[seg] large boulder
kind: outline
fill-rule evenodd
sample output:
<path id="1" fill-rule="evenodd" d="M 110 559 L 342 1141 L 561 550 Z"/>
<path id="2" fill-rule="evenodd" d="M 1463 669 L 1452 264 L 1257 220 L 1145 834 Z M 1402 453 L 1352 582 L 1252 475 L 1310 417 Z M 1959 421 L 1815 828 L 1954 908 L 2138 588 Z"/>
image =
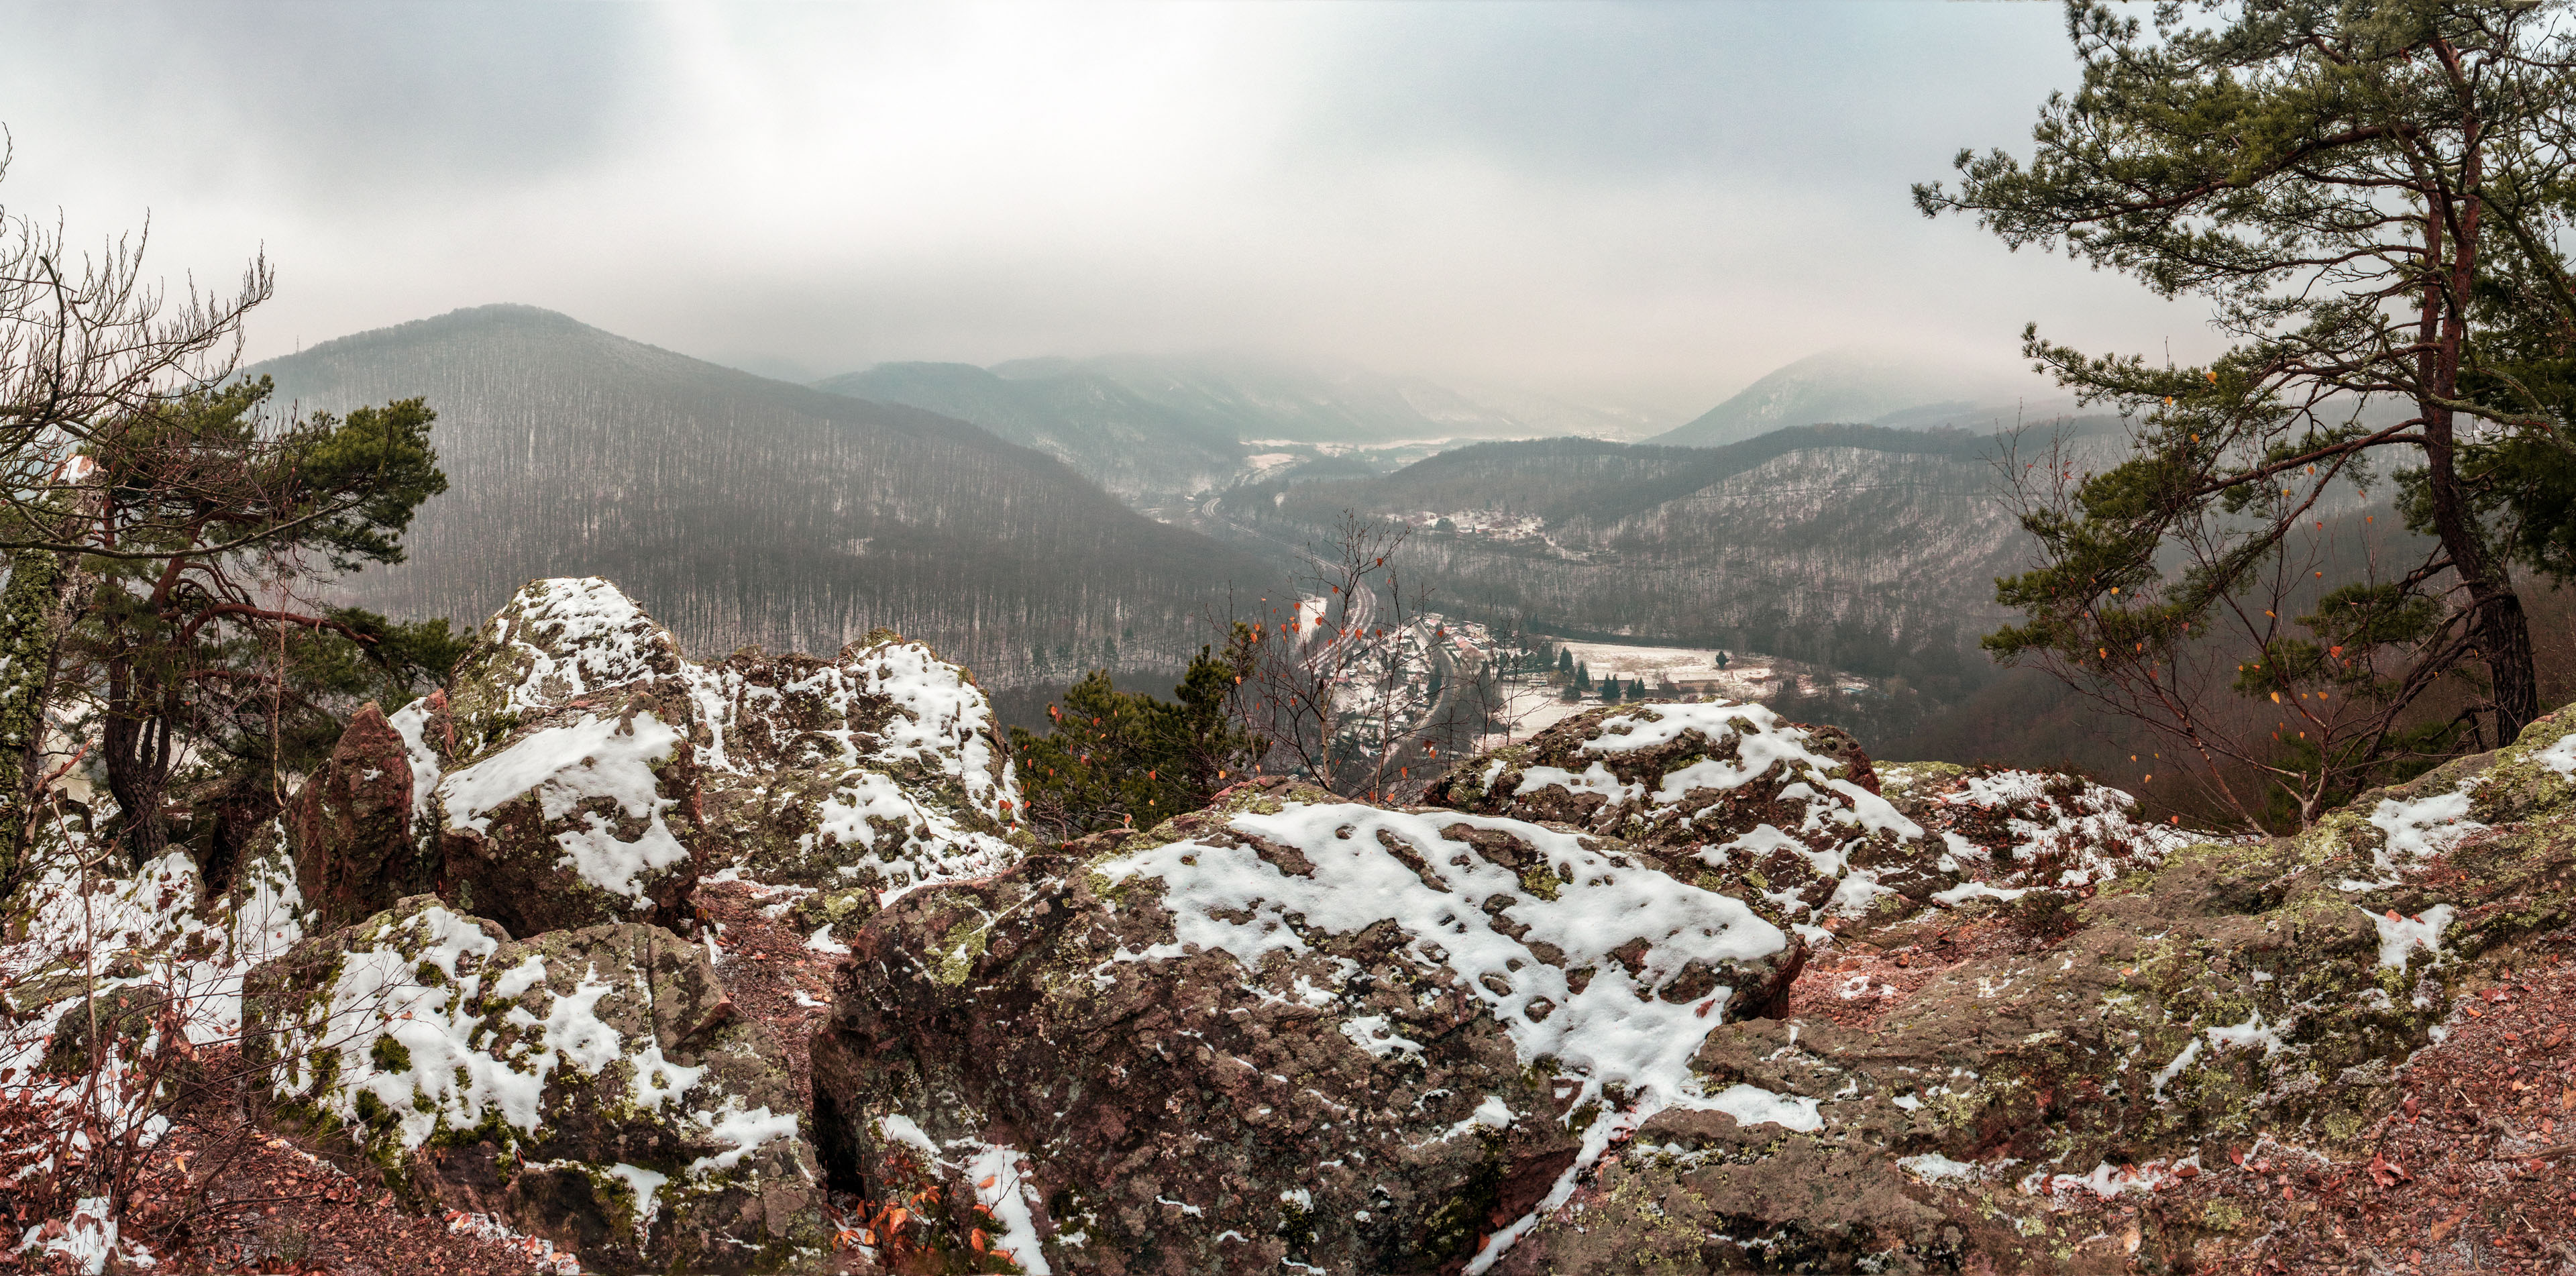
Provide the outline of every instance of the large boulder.
<path id="1" fill-rule="evenodd" d="M 828 661 L 800 655 L 772 656 L 751 648 L 696 673 L 716 731 L 704 817 L 729 848 L 721 868 L 761 882 L 887 897 L 931 882 L 987 875 L 1016 860 L 1026 839 L 1012 837 L 1019 793 L 988 700 L 964 669 L 941 660 L 927 645 L 878 630 Z"/>
<path id="2" fill-rule="evenodd" d="M 347 1154 L 373 1161 L 412 1202 L 489 1215 L 576 1252 L 596 1271 L 744 1271 L 773 1266 L 824 1239 L 817 1174 L 778 1041 L 737 1012 L 702 948 L 654 925 L 613 923 L 513 940 L 496 923 L 452 912 L 434 896 L 420 895 L 360 923 L 306 942 L 253 972 L 245 990 L 245 1055 L 265 1075 L 279 1113 Z"/>
<path id="3" fill-rule="evenodd" d="M 429 791 L 444 894 L 455 907 L 499 921 L 515 936 L 626 919 L 680 925 L 689 886 L 702 871 L 711 842 L 698 819 L 701 729 L 692 671 L 669 634 L 612 585 L 592 578 L 532 581 L 484 626 L 451 677 L 443 713 L 421 707 L 421 739 L 444 749 L 414 765 L 434 778 Z"/>
<path id="4" fill-rule="evenodd" d="M 828 1025 L 813 1043 L 816 1137 L 839 1186 L 861 1193 L 865 1218 L 906 1206 L 910 1221 L 869 1233 L 881 1259 L 1005 1252 L 1026 1269 L 1169 1272 L 1305 1266 L 1331 1271 L 1426 1271 L 1466 1264 L 1537 1209 L 1560 1203 L 1602 1153 L 1663 1110 L 1711 1110 L 1804 1126 L 1815 1108 L 1746 1086 L 1706 1085 L 1688 1061 L 1711 1030 L 1775 995 L 1794 972 L 1799 946 L 1739 901 L 1672 879 L 1621 843 L 1558 827 L 1437 809 L 1383 809 L 1271 780 L 1133 838 L 1079 843 L 989 878 L 920 889 L 890 904 L 855 934 Z"/>
<path id="5" fill-rule="evenodd" d="M 296 836 L 310 895 L 379 863 L 434 863 L 436 890 L 454 907 L 497 921 L 517 937 L 620 920 L 687 928 L 689 889 L 701 875 L 729 874 L 832 896 L 813 905 L 830 919 L 857 920 L 890 896 L 926 883 L 991 873 L 1015 860 L 1028 840 L 1012 831 L 1018 794 L 985 697 L 966 673 L 921 645 L 881 631 L 828 659 L 745 650 L 718 664 L 693 664 L 641 607 L 599 578 L 532 581 L 483 627 L 444 691 L 403 708 L 345 748 L 376 801 L 396 792 L 388 733 L 399 740 L 411 798 L 400 844 L 366 842 L 392 826 L 382 819 L 339 836 Z"/>
<path id="6" fill-rule="evenodd" d="M 1708 701 L 1605 707 L 1570 717 L 1523 741 L 1470 757 L 1434 783 L 1424 800 L 1458 809 L 1539 821 L 1557 821 L 1628 840 L 1674 875 L 1741 898 L 1785 926 L 1867 916 L 1882 898 L 1895 896 L 1918 905 L 1944 885 L 1920 829 L 1883 798 L 1871 762 L 1854 739 L 1838 728 L 1792 724 L 1764 705 Z"/>
<path id="7" fill-rule="evenodd" d="M 2140 819 L 2136 797 L 2071 773 L 1939 763 L 1881 765 L 1882 792 L 1898 810 L 1938 842 L 1943 859 L 1935 867 L 1961 884 L 1940 897 L 1944 902 L 1983 897 L 2015 898 L 2034 889 L 2079 891 L 2161 862 L 2166 854 L 2209 839 L 2208 835 Z"/>
<path id="8" fill-rule="evenodd" d="M 376 704 L 368 703 L 350 721 L 324 767 L 304 784 L 288 805 L 284 826 L 303 900 L 314 911 L 313 923 L 323 929 L 335 928 L 384 910 L 402 898 L 433 889 L 438 865 L 412 833 L 416 803 L 410 747 Z"/>
<path id="9" fill-rule="evenodd" d="M 1818 941 L 1829 931 L 1859 938 L 1925 914 L 1986 900 L 2011 902 L 2036 891 L 2056 902 L 2142 867 L 2203 837 L 2140 820 L 2134 797 L 2075 775 L 1934 763 L 1876 764 L 1839 728 L 1788 723 L 1766 706 L 1714 701 L 1604 707 L 1559 722 L 1530 739 L 1469 757 L 1432 785 L 1425 800 L 1462 809 L 1527 819 L 1561 821 L 1628 840 L 1667 871 L 1713 890 L 1740 896 L 1766 916 Z"/>
<path id="10" fill-rule="evenodd" d="M 1854 1028 L 1825 1019 L 1732 1022 L 1711 1033 L 1693 1063 L 1711 1077 L 1819 1100 L 1820 1128 L 1783 1134 L 1685 1110 L 1660 1113 L 1498 1266 L 1502 1271 L 1609 1272 L 1649 1265 L 1816 1270 L 2202 1270 L 2276 1223 L 2224 1200 L 2175 1192 L 2187 1180 L 2215 1174 L 2249 1196 L 2283 1199 L 2248 1149 L 2278 1147 L 2331 1178 L 2373 1164 L 2377 1135 L 2408 1095 L 2407 1063 L 2456 1020 L 2462 986 L 2529 961 L 2531 945 L 2563 938 L 2576 908 L 2576 712 L 2536 722 L 2514 746 L 2363 797 L 2298 837 L 2172 848 L 2072 905 L 2073 932 L 2042 951 L 2010 951 L 1949 964 Z M 2060 846 L 2057 873 L 2086 872 L 2080 849 Z M 2049 800 L 2082 819 L 2083 794 L 2068 789 Z M 2538 1149 L 2547 1138 L 2498 1127 L 2510 1143 Z M 1933 780 L 1954 797 L 1964 773 Z"/>

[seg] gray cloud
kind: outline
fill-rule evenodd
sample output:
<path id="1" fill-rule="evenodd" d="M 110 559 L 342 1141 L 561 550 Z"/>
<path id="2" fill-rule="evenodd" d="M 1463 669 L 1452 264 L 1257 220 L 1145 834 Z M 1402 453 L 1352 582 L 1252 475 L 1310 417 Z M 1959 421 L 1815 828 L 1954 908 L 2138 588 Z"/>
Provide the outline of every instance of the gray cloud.
<path id="1" fill-rule="evenodd" d="M 2195 314 L 2058 259 L 2008 253 L 1964 223 L 1925 223 L 1906 204 L 1906 183 L 1942 175 L 1955 148 L 2021 142 L 2040 97 L 2073 77 L 2053 4 L 751 6 L 182 4 L 0 7 L 0 116 L 16 133 L 20 160 L 0 194 L 16 212 L 62 205 L 77 230 L 114 230 L 153 212 L 161 267 L 221 279 L 263 245 L 281 269 L 282 293 L 253 331 L 258 353 L 488 300 L 521 300 L 695 355 L 816 376 L 891 358 L 963 359 L 1227 346 L 1697 410 L 1778 364 L 1830 345 L 1878 341 L 2005 365 L 2024 319 L 2077 339 L 2133 347 L 2203 341 Z"/>

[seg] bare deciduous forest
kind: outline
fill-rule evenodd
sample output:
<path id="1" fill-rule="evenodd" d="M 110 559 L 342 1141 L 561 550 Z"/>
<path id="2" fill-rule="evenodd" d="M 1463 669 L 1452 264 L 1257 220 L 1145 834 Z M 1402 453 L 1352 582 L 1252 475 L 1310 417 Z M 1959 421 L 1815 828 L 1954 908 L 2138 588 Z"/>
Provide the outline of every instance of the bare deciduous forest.
<path id="1" fill-rule="evenodd" d="M 925 640 L 996 687 L 1077 676 L 1083 668 L 1178 668 L 1198 648 L 1200 612 L 1221 604 L 1225 582 L 1267 579 L 1261 561 L 1139 516 L 1053 459 L 947 417 L 806 390 L 627 341 L 541 309 L 496 305 L 333 341 L 257 367 L 308 410 L 424 395 L 440 414 L 435 437 L 452 490 L 425 506 L 408 540 L 409 562 L 354 578 L 354 600 L 400 616 L 448 616 L 476 624 L 531 577 L 605 575 L 647 603 L 695 653 L 720 655 L 744 644 L 827 653 L 879 626 Z"/>

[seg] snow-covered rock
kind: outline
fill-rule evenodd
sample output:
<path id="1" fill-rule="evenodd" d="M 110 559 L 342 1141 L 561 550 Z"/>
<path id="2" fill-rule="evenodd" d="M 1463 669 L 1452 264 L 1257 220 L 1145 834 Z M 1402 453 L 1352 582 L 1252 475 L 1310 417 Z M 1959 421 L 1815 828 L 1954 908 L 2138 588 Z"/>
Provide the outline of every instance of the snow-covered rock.
<path id="1" fill-rule="evenodd" d="M 1941 885 L 1923 848 L 1921 829 L 1883 798 L 1871 763 L 1856 741 L 1840 729 L 1790 723 L 1764 705 L 1713 701 L 1604 707 L 1559 722 L 1531 738 L 1466 759 L 1432 787 L 1425 800 L 1458 809 L 1568 824 L 1629 840 L 1675 876 L 1742 898 L 1782 924 L 1813 924 L 1831 916 L 1863 917 L 1883 898 L 1898 894 L 1920 902 Z"/>
<path id="2" fill-rule="evenodd" d="M 2068 773 L 1933 763 L 1883 765 L 1878 769 L 1885 796 L 1924 832 L 1942 856 L 1937 869 L 1959 884 L 1935 897 L 1945 902 L 2039 888 L 2072 890 L 2101 884 L 2125 873 L 2159 864 L 2166 854 L 2210 838 L 2206 835 L 2140 819 L 2134 796 Z"/>
<path id="3" fill-rule="evenodd" d="M 1095 841 L 999 875 L 912 893 L 862 927 L 815 1058 L 817 1139 L 876 1193 L 901 1193 L 941 1180 L 951 1201 L 975 1200 L 975 1166 L 1007 1164 L 1026 1221 L 1016 1258 L 1028 1271 L 1079 1269 L 1090 1254 L 1163 1254 L 1190 1270 L 1308 1264 L 1328 1271 L 1428 1270 L 1473 1260 L 1494 1238 L 1571 1191 L 1574 1177 L 1640 1122 L 1667 1108 L 1705 1108 L 1798 1126 L 1813 1122 L 1815 1105 L 1708 1081 L 1690 1063 L 1709 1031 L 1777 995 L 1800 950 L 1741 901 L 1675 880 L 1615 841 L 1511 819 L 1350 803 L 1276 781 L 1233 789 L 1215 806 L 1101 850 Z"/>
<path id="4" fill-rule="evenodd" d="M 1468 758 L 1432 786 L 1427 800 L 1471 810 L 1566 823 L 1627 838 L 1677 876 L 1741 897 L 1782 924 L 1852 931 L 1886 926 L 1930 908 L 1955 908 L 1977 900 L 2011 901 L 2035 889 L 2072 894 L 2158 861 L 2166 853 L 2206 837 L 2139 819 L 2134 797 L 2074 775 L 1939 764 L 1873 764 L 1850 735 L 1836 728 L 1789 723 L 1765 706 L 1717 701 L 1606 707 L 1560 722 L 1530 739 Z"/>
<path id="5" fill-rule="evenodd" d="M 881 631 L 827 659 L 744 650 L 719 663 L 693 664 L 641 607 L 603 580 L 562 578 L 531 582 L 484 626 L 444 690 L 380 719 L 362 714 L 329 771 L 308 789 L 292 829 L 306 894 L 333 902 L 335 920 L 389 904 L 392 890 L 434 889 L 454 907 L 499 922 L 514 936 L 622 920 L 686 926 L 688 889 L 699 876 L 723 873 L 841 893 L 839 914 L 862 916 L 882 899 L 929 882 L 990 873 L 1016 860 L 1023 844 L 1011 831 L 1019 796 L 985 696 L 966 673 L 921 645 Z M 397 822 L 381 814 L 401 794 L 410 814 Z"/>
<path id="6" fill-rule="evenodd" d="M 245 1054 L 264 1074 L 281 1111 L 330 1143 L 353 1145 L 417 1202 L 508 1220 L 516 1230 L 577 1250 L 594 1270 L 742 1271 L 771 1264 L 822 1239 L 819 1174 L 799 1126 L 800 1104 L 771 1033 L 739 1015 L 701 948 L 655 926 L 619 922 L 512 941 L 500 927 L 420 895 L 355 925 L 306 942 L 250 977 Z"/>

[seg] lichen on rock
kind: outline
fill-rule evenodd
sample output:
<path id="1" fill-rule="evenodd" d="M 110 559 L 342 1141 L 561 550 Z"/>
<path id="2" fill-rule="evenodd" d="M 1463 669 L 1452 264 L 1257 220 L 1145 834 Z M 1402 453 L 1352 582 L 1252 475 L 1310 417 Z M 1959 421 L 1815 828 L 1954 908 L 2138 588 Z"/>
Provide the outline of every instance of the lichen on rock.
<path id="1" fill-rule="evenodd" d="M 246 1010 L 246 1055 L 264 1072 L 280 1109 L 331 1143 L 372 1161 L 418 1201 L 508 1219 L 521 1231 L 555 1240 L 603 1270 L 751 1270 L 819 1239 L 817 1175 L 775 1039 L 737 1014 L 701 948 L 649 924 L 615 923 L 512 941 L 495 923 L 457 913 L 425 894 L 358 924 L 307 942 L 252 975 Z"/>
<path id="2" fill-rule="evenodd" d="M 454 906 L 499 920 L 515 935 L 624 919 L 682 925 L 690 882 L 723 872 L 771 883 L 892 895 L 928 882 L 993 872 L 1017 858 L 1028 841 L 1011 830 L 1019 796 L 982 691 L 924 645 L 879 632 L 828 659 L 745 650 L 715 664 L 693 664 L 639 606 L 603 581 L 594 578 L 533 581 L 482 629 L 447 690 L 390 715 L 415 782 L 415 836 L 436 842 L 442 892 Z"/>
<path id="3" fill-rule="evenodd" d="M 828 1030 L 815 1041 L 816 1124 L 826 1159 L 852 1188 L 878 1192 L 995 1145 L 1027 1159 L 1040 1257 L 1055 1265 L 1113 1255 L 1134 1270 L 1307 1263 L 1329 1270 L 1426 1270 L 1499 1251 L 1532 1211 L 1572 1190 L 1573 1175 L 1641 1121 L 1668 1107 L 1710 1107 L 1803 1124 L 1814 1106 L 1742 1086 L 1702 1087 L 1688 1062 L 1700 1039 L 1735 1012 L 1766 1002 L 1794 972 L 1798 945 L 1739 901 L 1674 880 L 1616 841 L 1510 819 L 1342 802 L 1322 792 L 1276 782 L 1237 787 L 1211 807 L 1082 857 L 1037 857 L 997 877 L 922 890 L 893 903 L 858 932 Z"/>

